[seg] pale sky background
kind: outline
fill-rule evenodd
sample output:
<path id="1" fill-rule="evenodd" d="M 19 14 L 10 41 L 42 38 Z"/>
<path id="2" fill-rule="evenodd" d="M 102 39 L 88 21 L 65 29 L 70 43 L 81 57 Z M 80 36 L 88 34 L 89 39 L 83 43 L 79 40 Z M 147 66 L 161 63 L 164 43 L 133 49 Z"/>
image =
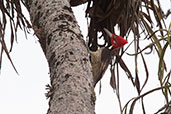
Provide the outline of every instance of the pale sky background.
<path id="1" fill-rule="evenodd" d="M 28 39 L 25 39 L 25 36 L 23 32 L 19 31 L 18 34 L 18 43 L 14 43 L 13 51 L 10 54 L 15 65 L 19 73 L 19 75 L 16 74 L 7 58 L 4 53 L 3 59 L 2 68 L 0 76 L 0 114 L 46 114 L 48 107 L 48 100 L 46 100 L 44 93 L 46 93 L 45 86 L 47 84 L 49 84 L 48 64 L 47 63 L 44 55 L 41 49 L 38 41 L 36 37 L 32 35 L 33 34 L 28 35 Z M 109 84 L 109 80 L 110 76 L 109 71 L 107 71 L 102 81 L 102 92 L 99 96 L 98 91 L 98 84 L 96 90 L 97 94 L 96 109 L 96 114 L 119 114 L 120 112 L 117 98 L 115 94 Z M 143 92 L 150 90 L 155 87 L 159 87 L 159 83 L 157 75 L 158 64 L 158 60 L 156 52 L 153 52 L 153 54 L 144 56 L 147 62 L 150 74 L 149 75 L 149 80 Z M 128 79 L 123 70 L 121 70 L 120 79 L 120 92 L 121 96 L 122 106 L 131 98 L 137 96 L 136 89 L 131 85 L 131 81 Z M 165 104 L 161 91 L 158 91 L 146 97 L 144 97 L 147 114 L 153 114 Z M 87 34 L 87 23 L 85 17 L 84 11 L 86 8 L 85 4 L 77 8 L 74 8 L 74 11 L 82 32 L 85 38 Z M 126 64 L 130 66 L 130 70 L 134 73 L 134 65 L 133 61 L 134 57 L 130 57 L 125 54 L 122 58 L 127 61 Z M 141 62 L 137 65 L 139 65 L 139 75 L 141 80 L 144 80 L 145 72 Z M 135 109 L 135 114 L 142 114 L 140 103 L 141 102 L 137 101 Z M 169 0 L 165 0 L 164 3 L 162 0 L 162 5 L 165 12 L 167 8 L 171 6 Z M 169 48 L 165 56 L 166 63 L 170 63 L 170 55 L 171 53 Z M 171 68 L 171 64 L 167 64 L 168 72 Z M 7 35 L 6 39 L 9 39 L 10 35 L 6 31 Z M 149 42 L 144 42 L 141 48 L 142 48 Z M 167 25 L 169 25 L 171 19 L 170 15 Z M 130 49 L 128 52 L 132 52 Z"/>

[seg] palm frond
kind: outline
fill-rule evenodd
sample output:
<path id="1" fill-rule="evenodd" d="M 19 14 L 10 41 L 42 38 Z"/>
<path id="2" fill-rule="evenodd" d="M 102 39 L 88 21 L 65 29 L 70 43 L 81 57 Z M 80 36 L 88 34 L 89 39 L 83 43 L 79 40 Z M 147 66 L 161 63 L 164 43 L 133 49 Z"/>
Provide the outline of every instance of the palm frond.
<path id="1" fill-rule="evenodd" d="M 127 54 L 135 57 L 135 77 L 129 69 L 129 66 L 126 65 L 126 61 L 122 60 L 122 56 L 128 48 L 114 51 L 116 56 L 111 60 L 113 61 L 110 66 L 111 76 L 110 83 L 113 89 L 119 92 L 119 82 L 118 78 L 119 72 L 118 67 L 124 70 L 128 76 L 132 83 L 137 89 L 138 94 L 141 96 L 144 96 L 140 94 L 147 83 L 149 75 L 148 65 L 145 60 L 144 56 L 144 51 L 150 47 L 151 51 L 145 54 L 151 54 L 154 48 L 158 55 L 159 59 L 159 63 L 158 74 L 160 82 L 162 82 L 160 90 L 162 90 L 164 95 L 166 99 L 168 98 L 167 94 L 170 92 L 168 88 L 162 88 L 170 84 L 166 81 L 162 81 L 169 76 L 164 76 L 164 71 L 166 71 L 166 63 L 164 59 L 165 52 L 166 48 L 171 47 L 171 40 L 170 33 L 171 23 L 168 30 L 165 23 L 166 18 L 171 14 L 169 9 L 166 14 L 163 11 L 159 0 L 156 1 L 152 0 L 89 0 L 86 11 L 86 17 L 90 19 L 89 23 L 88 34 L 88 46 L 91 51 L 95 51 L 102 46 L 98 44 L 101 37 L 99 37 L 98 33 L 101 32 L 105 42 L 103 46 L 106 47 L 110 47 L 111 45 L 110 39 L 103 30 L 103 28 L 107 28 L 110 31 L 115 34 L 115 30 L 119 28 L 120 35 L 128 40 L 131 32 L 134 36 L 133 41 L 135 54 Z M 138 57 L 140 53 L 144 66 L 144 70 L 146 74 L 145 82 L 143 82 L 139 79 L 138 70 Z M 151 40 L 151 43 L 146 46 L 145 48 L 141 49 L 140 46 L 141 43 L 140 38 L 143 32 L 145 36 L 144 40 Z M 143 98 L 142 100 L 142 106 L 144 113 L 145 111 L 143 103 Z M 161 41 L 165 42 L 165 46 L 160 42 Z M 133 109 L 135 101 L 131 107 Z M 129 44 L 132 45 L 132 42 Z M 120 64 L 120 67 L 117 66 Z M 119 95 L 119 93 L 116 94 Z"/>
<path id="2" fill-rule="evenodd" d="M 0 0 L 0 38 L 1 46 L 0 65 L 1 67 L 3 52 L 4 51 L 11 63 L 15 71 L 17 72 L 17 71 L 13 63 L 9 53 L 10 52 L 12 51 L 12 47 L 13 47 L 14 40 L 17 40 L 17 32 L 18 28 L 23 29 L 26 35 L 26 32 L 28 32 L 28 29 L 32 27 L 31 26 L 29 22 L 25 17 L 22 12 L 22 7 L 21 9 L 22 3 L 21 5 L 21 0 Z M 5 41 L 5 33 L 7 30 L 8 28 L 8 33 L 10 33 L 10 45 L 11 43 L 10 49 L 7 49 L 7 47 Z"/>

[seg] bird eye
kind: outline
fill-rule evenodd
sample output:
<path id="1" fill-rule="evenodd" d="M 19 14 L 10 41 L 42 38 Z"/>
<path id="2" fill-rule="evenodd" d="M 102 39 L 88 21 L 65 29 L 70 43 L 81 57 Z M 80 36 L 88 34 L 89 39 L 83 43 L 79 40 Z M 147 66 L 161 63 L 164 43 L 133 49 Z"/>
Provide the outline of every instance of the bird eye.
<path id="1" fill-rule="evenodd" d="M 113 37 L 116 38 L 118 37 L 114 35 Z"/>

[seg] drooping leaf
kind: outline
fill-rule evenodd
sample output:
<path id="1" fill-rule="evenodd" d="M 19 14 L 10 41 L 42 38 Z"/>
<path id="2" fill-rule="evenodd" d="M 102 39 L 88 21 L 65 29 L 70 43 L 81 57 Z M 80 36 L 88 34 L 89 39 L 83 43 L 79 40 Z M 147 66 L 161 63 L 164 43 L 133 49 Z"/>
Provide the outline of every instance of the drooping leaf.
<path id="1" fill-rule="evenodd" d="M 157 9 L 162 10 L 160 9 L 154 4 L 154 0 L 150 0 L 150 4 L 153 10 L 152 10 L 154 14 L 156 21 L 160 28 L 161 29 L 163 29 L 162 25 L 160 21 L 162 18 L 163 20 L 162 14 L 161 16 L 161 11 L 157 11 L 159 10 Z M 163 32 L 161 30 L 161 34 L 163 37 Z M 158 3 L 158 5 L 159 5 L 159 4 Z"/>
<path id="2" fill-rule="evenodd" d="M 1 46 L 0 57 L 0 71 L 1 71 L 2 59 L 3 52 L 3 48 Z"/>
<path id="3" fill-rule="evenodd" d="M 0 0 L 0 12 L 2 17 L 0 17 L 0 45 L 2 45 L 2 49 L 0 57 L 2 61 L 2 54 L 3 50 L 5 52 L 15 71 L 17 72 L 15 68 L 11 58 L 9 54 L 12 50 L 13 45 L 14 41 L 15 38 L 17 41 L 17 30 L 19 27 L 23 29 L 26 35 L 26 32 L 28 32 L 28 30 L 31 26 L 29 22 L 25 17 L 22 12 L 21 3 L 21 2 L 24 3 L 22 0 Z M 10 28 L 10 30 L 9 34 L 11 34 L 10 39 L 10 47 L 9 52 L 6 46 L 5 37 L 5 32 L 7 28 Z M 9 20 L 8 22 L 6 21 Z M 1 61 L 0 63 L 1 65 Z"/>
<path id="4" fill-rule="evenodd" d="M 155 88 L 143 94 L 138 96 L 138 97 L 133 98 L 127 102 L 127 106 L 129 102 L 130 103 L 133 99 L 133 101 L 130 107 L 129 114 L 133 114 L 134 108 L 135 105 L 137 100 L 146 96 L 147 95 L 159 90 L 163 89 L 164 88 L 171 88 L 171 85 L 167 86 L 166 86 Z M 125 106 L 124 107 L 125 109 Z"/>
<path id="5" fill-rule="evenodd" d="M 11 36 L 10 40 L 11 38 L 11 44 L 10 51 L 11 53 L 12 49 L 14 41 L 14 33 L 13 28 L 11 20 L 10 23 L 11 32 Z"/>
<path id="6" fill-rule="evenodd" d="M 115 74 L 114 69 L 115 71 L 115 66 L 114 64 L 112 68 L 112 65 L 110 69 L 111 70 L 111 74 L 110 83 L 111 86 L 115 91 L 116 87 L 116 81 Z"/>
<path id="7" fill-rule="evenodd" d="M 135 82 L 135 86 L 138 92 L 139 95 L 140 93 L 140 83 L 138 73 L 136 71 L 135 75 L 136 73 Z"/>
<path id="8" fill-rule="evenodd" d="M 125 72 L 129 79 L 131 79 L 133 85 L 135 85 L 133 79 L 133 77 L 130 71 L 123 60 L 121 59 L 123 58 L 118 58 L 118 61 L 121 67 Z"/>
<path id="9" fill-rule="evenodd" d="M 141 54 L 141 55 L 143 62 L 146 74 L 146 78 L 140 90 L 140 92 L 141 92 L 147 83 L 149 77 L 149 73 L 146 62 L 142 53 Z"/>
<path id="10" fill-rule="evenodd" d="M 159 61 L 158 74 L 158 75 L 160 82 L 162 82 L 164 73 L 165 66 L 164 61 L 164 57 L 167 47 L 169 44 L 167 41 L 163 48 L 161 54 Z"/>
<path id="11" fill-rule="evenodd" d="M 144 103 L 143 98 L 141 98 L 141 102 L 143 113 L 144 114 L 146 114 Z"/>
<path id="12" fill-rule="evenodd" d="M 170 46 L 171 49 L 171 24 L 170 22 L 168 30 L 168 34 L 166 35 L 168 35 L 167 40 Z"/>
<path id="13" fill-rule="evenodd" d="M 144 12 L 141 12 L 144 18 L 145 17 L 149 22 L 149 23 L 153 24 L 153 20 L 152 22 L 150 15 L 148 15 Z"/>
<path id="14" fill-rule="evenodd" d="M 14 65 L 12 60 L 6 47 L 6 45 L 3 40 L 4 39 L 0 40 L 0 42 L 2 46 L 2 48 L 5 52 L 12 66 L 17 74 L 19 74 L 17 70 Z M 1 56 L 1 58 L 2 58 L 2 57 Z"/>
<path id="15" fill-rule="evenodd" d="M 171 10 L 169 9 L 166 14 L 166 16 L 165 14 L 166 18 L 171 14 Z"/>
<path id="16" fill-rule="evenodd" d="M 156 42 L 158 43 L 156 43 L 157 49 L 158 49 L 157 52 L 158 50 L 160 55 L 161 53 L 162 48 L 160 43 L 161 42 L 157 42 L 159 40 L 158 39 L 156 35 L 154 34 L 152 37 L 155 43 Z M 142 18 L 142 21 L 144 25 L 150 34 L 153 34 L 154 32 L 151 28 L 146 22 L 146 20 L 145 22 Z"/>

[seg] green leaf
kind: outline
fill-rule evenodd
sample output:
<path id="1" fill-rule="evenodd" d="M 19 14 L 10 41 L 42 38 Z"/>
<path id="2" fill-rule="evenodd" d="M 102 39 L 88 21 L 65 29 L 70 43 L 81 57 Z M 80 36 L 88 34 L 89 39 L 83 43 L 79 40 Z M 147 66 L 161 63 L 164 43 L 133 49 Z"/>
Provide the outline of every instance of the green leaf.
<path id="1" fill-rule="evenodd" d="M 169 43 L 171 49 L 171 22 L 168 29 L 168 35 L 167 39 Z"/>
<path id="2" fill-rule="evenodd" d="M 162 86 L 162 82 L 164 73 L 165 64 L 164 63 L 164 57 L 166 50 L 166 49 L 169 44 L 167 41 L 163 48 L 160 55 L 159 61 L 158 74 L 159 79 L 161 83 Z"/>

